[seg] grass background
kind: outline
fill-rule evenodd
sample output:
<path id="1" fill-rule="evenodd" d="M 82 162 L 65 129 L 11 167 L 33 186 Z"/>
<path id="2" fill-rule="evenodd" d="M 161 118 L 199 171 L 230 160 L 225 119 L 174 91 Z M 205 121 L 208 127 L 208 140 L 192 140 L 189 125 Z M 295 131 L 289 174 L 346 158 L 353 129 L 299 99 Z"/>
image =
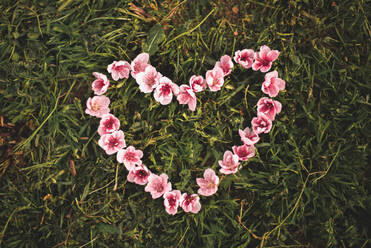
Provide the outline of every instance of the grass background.
<path id="1" fill-rule="evenodd" d="M 0 247 L 309 247 L 367 247 L 371 245 L 370 224 L 371 212 L 369 148 L 370 134 L 370 27 L 371 1 L 292 0 L 288 1 L 187 0 L 183 1 L 43 0 L 0 0 L 0 7 L 0 155 Z M 165 212 L 162 200 L 153 200 L 140 186 L 126 182 L 127 171 L 98 147 L 97 119 L 84 114 L 86 100 L 91 94 L 92 71 L 105 72 L 106 66 L 114 60 L 131 60 L 144 49 L 151 52 L 151 64 L 179 85 L 187 82 L 191 74 L 205 74 L 223 54 L 233 55 L 234 51 L 249 48 L 256 49 L 265 44 L 282 52 L 273 66 L 287 83 L 286 88 L 277 98 L 283 105 L 283 110 L 277 117 L 271 132 L 257 144 L 258 154 L 237 174 L 223 178 L 216 195 L 202 199 L 202 211 L 196 215 L 181 212 L 171 217 Z M 189 192 L 197 192 L 195 180 L 208 167 L 218 169 L 217 163 L 226 149 L 239 142 L 238 129 L 248 126 L 256 111 L 256 101 L 263 95 L 259 87 L 265 75 L 236 67 L 221 91 L 199 93 L 197 110 L 193 113 L 175 101 L 167 106 L 160 106 L 151 96 L 142 94 L 132 79 L 114 82 L 107 94 L 112 99 L 111 112 L 119 117 L 128 143 L 144 151 L 144 162 L 154 173 L 166 172 L 177 189 Z"/>

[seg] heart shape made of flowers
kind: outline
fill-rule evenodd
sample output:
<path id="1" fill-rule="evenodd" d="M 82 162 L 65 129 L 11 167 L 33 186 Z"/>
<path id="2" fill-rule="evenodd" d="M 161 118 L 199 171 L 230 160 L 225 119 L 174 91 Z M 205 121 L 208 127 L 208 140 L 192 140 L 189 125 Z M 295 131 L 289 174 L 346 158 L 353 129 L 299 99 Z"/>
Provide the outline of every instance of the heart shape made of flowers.
<path id="1" fill-rule="evenodd" d="M 100 147 L 104 149 L 107 155 L 116 154 L 117 161 L 125 166 L 128 171 L 127 181 L 141 185 L 145 185 L 145 191 L 150 193 L 153 199 L 163 197 L 166 212 L 173 215 L 177 213 L 179 206 L 186 212 L 197 213 L 201 210 L 200 195 L 207 197 L 217 193 L 219 182 L 219 178 L 213 169 L 208 168 L 204 171 L 203 178 L 195 178 L 199 188 L 197 194 L 182 193 L 178 190 L 173 190 L 167 174 L 155 175 L 142 162 L 143 152 L 132 146 L 126 146 L 124 131 L 120 130 L 120 122 L 118 118 L 111 114 L 109 109 L 110 99 L 104 95 L 110 86 L 110 82 L 106 75 L 95 71 L 93 75 L 96 79 L 91 83 L 95 96 L 87 100 L 87 107 L 85 112 L 100 119 L 98 130 L 100 137 L 98 143 Z M 147 94 L 153 92 L 154 99 L 162 105 L 170 104 L 174 95 L 180 104 L 187 104 L 190 111 L 195 111 L 197 104 L 196 94 L 209 88 L 211 92 L 219 91 L 224 83 L 224 78 L 230 75 L 234 66 L 231 57 L 227 55 L 222 56 L 216 63 L 213 69 L 206 72 L 206 76 L 192 75 L 189 81 L 189 85 L 184 84 L 179 86 L 156 70 L 156 68 L 149 64 L 149 54 L 141 53 L 130 63 L 126 61 L 115 61 L 107 66 L 107 72 L 111 74 L 112 80 L 116 81 L 124 78 L 128 79 L 130 75 L 135 79 L 139 86 L 140 91 Z M 236 173 L 241 167 L 241 161 L 246 161 L 255 155 L 255 145 L 260 139 L 259 135 L 270 131 L 272 127 L 272 122 L 277 114 L 281 112 L 282 106 L 280 102 L 267 97 L 261 97 L 257 103 L 257 116 L 252 119 L 250 127 L 238 131 L 243 145 L 232 147 L 232 151 L 226 150 L 222 160 L 218 161 L 220 168 L 219 172 L 226 175 Z M 272 50 L 264 44 L 257 53 L 252 48 L 235 51 L 234 61 L 244 68 L 266 73 L 265 80 L 262 84 L 261 91 L 271 97 L 276 97 L 280 91 L 285 90 L 285 81 L 278 77 L 278 71 L 267 72 L 271 69 L 272 63 L 278 58 L 280 51 Z"/>

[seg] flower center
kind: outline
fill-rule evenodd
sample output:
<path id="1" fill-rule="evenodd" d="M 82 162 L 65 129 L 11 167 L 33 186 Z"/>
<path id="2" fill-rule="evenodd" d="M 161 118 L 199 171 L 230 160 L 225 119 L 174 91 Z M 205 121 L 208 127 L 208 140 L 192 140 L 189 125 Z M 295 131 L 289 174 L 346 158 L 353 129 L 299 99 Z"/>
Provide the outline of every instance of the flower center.
<path id="1" fill-rule="evenodd" d="M 270 61 L 264 59 L 259 62 L 261 62 L 263 66 L 268 66 L 270 62 Z"/>
<path id="2" fill-rule="evenodd" d="M 143 178 L 144 178 L 148 175 L 147 174 L 145 170 L 138 170 L 140 171 L 136 171 L 138 172 L 136 173 L 138 177 Z"/>
<path id="3" fill-rule="evenodd" d="M 121 71 L 126 68 L 122 65 L 118 66 L 116 66 L 115 65 L 114 70 L 119 71 Z"/>
<path id="4" fill-rule="evenodd" d="M 93 110 L 95 111 L 99 111 L 100 110 L 100 106 L 97 102 L 93 102 L 92 107 Z"/>
<path id="5" fill-rule="evenodd" d="M 215 187 L 215 184 L 212 182 L 208 182 L 207 187 L 209 189 L 211 189 Z"/>
<path id="6" fill-rule="evenodd" d="M 131 152 L 127 152 L 125 155 L 125 158 L 130 161 L 136 160 L 135 159 L 135 154 Z"/>
<path id="7" fill-rule="evenodd" d="M 172 198 L 168 199 L 169 205 L 171 206 L 175 206 L 176 204 L 176 200 L 173 196 Z"/>
<path id="8" fill-rule="evenodd" d="M 114 121 L 111 119 L 107 120 L 105 123 L 105 127 L 108 129 L 112 129 L 114 124 Z"/>
<path id="9" fill-rule="evenodd" d="M 157 193 L 158 192 L 162 192 L 164 188 L 162 184 L 158 184 L 156 188 Z"/>
<path id="10" fill-rule="evenodd" d="M 97 87 L 99 88 L 103 88 L 104 84 L 104 80 L 103 79 L 99 79 L 97 83 Z"/>
<path id="11" fill-rule="evenodd" d="M 242 55 L 240 59 L 245 62 L 247 61 L 249 57 L 246 55 Z"/>
<path id="12" fill-rule="evenodd" d="M 189 195 L 187 195 L 185 199 L 185 204 L 187 205 L 191 204 L 191 203 L 195 197 L 193 197 Z"/>
<path id="13" fill-rule="evenodd" d="M 119 140 L 116 138 L 112 138 L 109 140 L 109 144 L 111 147 L 115 147 L 119 145 Z"/>
<path id="14" fill-rule="evenodd" d="M 163 85 L 161 88 L 161 95 L 169 95 L 171 91 L 171 89 L 170 85 L 166 84 L 167 85 Z"/>

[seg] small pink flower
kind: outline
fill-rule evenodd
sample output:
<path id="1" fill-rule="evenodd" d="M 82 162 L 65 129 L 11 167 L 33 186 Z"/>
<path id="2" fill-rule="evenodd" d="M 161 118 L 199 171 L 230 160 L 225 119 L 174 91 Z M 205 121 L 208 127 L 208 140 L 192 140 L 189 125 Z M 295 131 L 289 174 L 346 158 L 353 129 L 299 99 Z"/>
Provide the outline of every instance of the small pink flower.
<path id="1" fill-rule="evenodd" d="M 200 187 L 198 190 L 198 194 L 205 196 L 209 196 L 214 194 L 218 190 L 219 178 L 211 168 L 209 168 L 204 171 L 204 178 L 196 178 L 196 181 L 199 187 Z"/>
<path id="2" fill-rule="evenodd" d="M 267 93 L 270 97 L 274 97 L 277 96 L 279 91 L 285 89 L 285 81 L 280 78 L 278 78 L 278 73 L 277 71 L 273 71 L 266 74 L 265 75 L 265 80 L 262 85 L 262 90 L 266 95 Z"/>
<path id="3" fill-rule="evenodd" d="M 108 114 L 110 111 L 109 107 L 108 107 L 110 103 L 110 99 L 107 97 L 103 95 L 101 96 L 95 96 L 92 98 L 88 98 L 86 105 L 87 105 L 87 109 L 85 111 L 87 114 L 101 118 L 104 114 Z"/>
<path id="4" fill-rule="evenodd" d="M 178 102 L 181 104 L 188 104 L 188 106 L 191 111 L 195 111 L 196 106 L 197 102 L 195 94 L 193 90 L 187 85 L 181 85 L 180 87 L 180 91 L 177 97 Z"/>
<path id="5" fill-rule="evenodd" d="M 267 133 L 271 130 L 272 126 L 272 122 L 266 115 L 262 113 L 258 113 L 258 116 L 253 118 L 251 122 L 253 131 L 257 134 L 263 133 Z"/>
<path id="6" fill-rule="evenodd" d="M 218 67 L 216 67 L 212 70 L 208 70 L 206 74 L 206 81 L 210 89 L 210 91 L 219 91 L 223 85 L 224 84 L 224 80 L 223 76 L 224 74 L 222 69 Z"/>
<path id="7" fill-rule="evenodd" d="M 100 122 L 100 124 L 98 128 L 98 132 L 100 136 L 111 133 L 115 131 L 119 130 L 120 126 L 120 122 L 114 115 L 110 114 L 104 114 L 101 119 Z"/>
<path id="8" fill-rule="evenodd" d="M 234 154 L 238 156 L 239 160 L 243 161 L 247 161 L 250 158 L 254 156 L 255 156 L 255 149 L 254 145 L 244 145 L 246 144 L 239 146 L 234 146 L 232 147 Z"/>
<path id="9" fill-rule="evenodd" d="M 232 61 L 230 56 L 226 55 L 225 55 L 221 57 L 220 61 L 217 61 L 215 67 L 218 67 L 222 69 L 223 71 L 223 76 L 225 76 L 229 75 L 232 71 L 232 69 L 234 65 Z"/>
<path id="10" fill-rule="evenodd" d="M 235 52 L 234 61 L 239 64 L 243 67 L 247 69 L 252 67 L 254 60 L 255 52 L 251 49 L 244 49 L 241 51 L 239 50 Z"/>
<path id="11" fill-rule="evenodd" d="M 113 80 L 118 81 L 119 79 L 128 78 L 129 78 L 129 74 L 131 69 L 131 65 L 126 61 L 121 61 L 121 60 L 119 61 L 112 61 L 114 62 L 109 65 L 108 64 L 107 71 L 112 74 L 111 75 L 113 79 Z"/>
<path id="12" fill-rule="evenodd" d="M 202 76 L 198 76 L 194 75 L 190 78 L 189 82 L 191 87 L 195 93 L 200 92 L 206 89 L 207 87 L 207 85 L 205 80 Z"/>
<path id="13" fill-rule="evenodd" d="M 259 70 L 262 72 L 266 72 L 269 71 L 272 65 L 272 62 L 276 60 L 278 57 L 280 53 L 278 50 L 272 50 L 267 46 L 265 45 L 260 47 L 260 51 L 255 53 L 255 60 L 252 66 L 252 69 L 256 71 Z"/>
<path id="14" fill-rule="evenodd" d="M 101 73 L 95 72 L 93 72 L 93 74 L 96 79 L 92 84 L 92 89 L 96 95 L 101 95 L 105 93 L 110 85 L 109 81 L 105 75 Z"/>
<path id="15" fill-rule="evenodd" d="M 239 134 L 243 143 L 247 145 L 253 145 L 258 142 L 260 138 L 259 137 L 254 131 L 250 131 L 250 130 L 248 127 L 243 130 L 239 129 Z"/>
<path id="16" fill-rule="evenodd" d="M 175 215 L 179 206 L 180 203 L 181 193 L 179 190 L 175 190 L 167 192 L 166 192 L 163 197 L 164 197 L 164 203 L 165 209 L 168 214 Z"/>
<path id="17" fill-rule="evenodd" d="M 131 66 L 131 74 L 133 78 L 136 78 L 136 75 L 141 72 L 144 72 L 146 67 L 148 66 L 149 56 L 149 54 L 147 53 L 141 53 L 132 61 Z"/>
<path id="18" fill-rule="evenodd" d="M 179 86 L 172 82 L 169 78 L 165 77 L 163 77 L 159 79 L 159 83 L 156 88 L 154 94 L 154 96 L 155 100 L 159 102 L 163 105 L 167 105 L 168 104 L 172 101 L 173 94 L 173 92 L 176 97 L 179 93 Z"/>
<path id="19" fill-rule="evenodd" d="M 185 212 L 190 212 L 195 213 L 195 214 L 199 212 L 201 208 L 200 199 L 198 195 L 196 194 L 188 195 L 187 193 L 183 193 L 180 201 L 180 205 Z"/>
<path id="20" fill-rule="evenodd" d="M 168 178 L 168 176 L 164 173 L 159 176 L 152 174 L 148 177 L 148 183 L 145 188 L 145 191 L 151 193 L 153 199 L 159 198 L 161 196 L 165 193 L 169 191 L 171 191 L 172 187 L 171 186 L 171 182 L 167 182 Z"/>
<path id="21" fill-rule="evenodd" d="M 239 157 L 231 152 L 231 151 L 226 150 L 223 157 L 223 160 L 219 160 L 218 162 L 221 167 L 221 168 L 219 171 L 224 174 L 230 174 L 235 173 L 238 171 L 239 163 Z"/>
<path id="22" fill-rule="evenodd" d="M 148 179 L 151 174 L 151 173 L 145 165 L 141 164 L 141 165 L 136 167 L 132 170 L 130 170 L 127 176 L 127 180 L 130 182 L 132 182 L 140 185 L 144 185 L 148 183 Z"/>
<path id="23" fill-rule="evenodd" d="M 282 106 L 280 102 L 276 101 L 266 97 L 262 97 L 264 98 L 260 98 L 257 104 L 257 111 L 261 113 L 264 113 L 267 117 L 273 121 L 275 119 L 275 115 L 280 113 L 282 108 Z"/>
<path id="24" fill-rule="evenodd" d="M 145 68 L 145 71 L 143 72 L 138 73 L 136 76 L 136 81 L 139 85 L 139 89 L 144 93 L 149 93 L 151 92 L 157 87 L 159 79 L 162 77 L 161 73 L 157 72 L 155 68 L 153 66 L 149 65 Z"/>
<path id="25" fill-rule="evenodd" d="M 132 170 L 137 166 L 135 165 L 141 165 L 142 163 L 141 158 L 143 157 L 143 153 L 141 150 L 137 150 L 132 146 L 130 146 L 125 149 L 119 150 L 117 154 L 117 161 L 120 163 L 124 163 L 125 166 L 127 170 L 131 171 Z"/>
<path id="26" fill-rule="evenodd" d="M 105 134 L 101 136 L 98 142 L 99 146 L 105 150 L 108 155 L 114 154 L 115 153 L 126 146 L 124 132 L 120 130 L 118 131 L 114 131 L 113 133 L 109 134 Z"/>

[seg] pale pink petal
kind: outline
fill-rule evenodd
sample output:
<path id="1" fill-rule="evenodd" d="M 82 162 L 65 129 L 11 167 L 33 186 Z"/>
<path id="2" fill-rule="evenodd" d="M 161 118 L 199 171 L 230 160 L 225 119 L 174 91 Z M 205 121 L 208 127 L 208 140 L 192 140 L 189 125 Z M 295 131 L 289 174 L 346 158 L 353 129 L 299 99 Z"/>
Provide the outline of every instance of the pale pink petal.
<path id="1" fill-rule="evenodd" d="M 279 51 L 277 50 L 269 50 L 271 49 L 267 46 L 265 45 L 260 47 L 260 51 L 257 53 L 255 53 L 255 60 L 253 65 L 252 66 L 253 70 L 260 70 L 261 72 L 265 72 L 269 71 L 272 65 L 272 62 L 276 60 L 277 59 L 279 55 Z"/>
<path id="2" fill-rule="evenodd" d="M 234 61 L 242 66 L 247 69 L 252 67 L 254 60 L 255 52 L 251 49 L 244 49 L 241 51 L 239 50 L 235 52 Z"/>
<path id="3" fill-rule="evenodd" d="M 190 110 L 193 111 L 195 110 L 197 101 L 196 98 L 195 94 L 191 88 L 187 85 L 181 85 L 180 87 L 180 91 L 177 97 L 178 102 L 181 104 L 188 104 Z"/>
<path id="4" fill-rule="evenodd" d="M 100 136 L 104 135 L 105 134 L 111 133 L 115 131 L 119 130 L 120 126 L 120 122 L 114 115 L 110 114 L 104 114 L 101 119 L 100 122 L 100 124 L 98 128 L 98 132 Z"/>
<path id="5" fill-rule="evenodd" d="M 163 195 L 164 199 L 164 203 L 165 209 L 168 214 L 175 215 L 180 204 L 181 192 L 178 190 L 174 190 L 172 191 L 167 192 Z"/>
<path id="6" fill-rule="evenodd" d="M 221 167 L 220 172 L 224 174 L 230 174 L 235 173 L 238 171 L 239 165 L 239 157 L 231 152 L 231 151 L 226 150 L 223 157 L 223 160 L 219 160 L 218 162 Z"/>
<path id="7" fill-rule="evenodd" d="M 103 95 L 99 96 L 95 96 L 92 98 L 88 98 L 87 103 L 87 107 L 85 111 L 87 114 L 101 118 L 104 114 L 108 114 L 110 111 L 109 107 L 110 102 L 109 98 Z"/>
<path id="8" fill-rule="evenodd" d="M 99 146 L 104 149 L 107 154 L 109 155 L 113 154 L 117 152 L 123 148 L 126 147 L 125 137 L 123 131 L 119 130 L 120 131 L 114 131 L 113 133 L 107 134 L 101 136 L 98 142 Z"/>
<path id="9" fill-rule="evenodd" d="M 206 81 L 202 76 L 198 76 L 194 75 L 189 79 L 190 86 L 195 93 L 200 92 L 206 89 L 207 87 Z"/>
<path id="10" fill-rule="evenodd" d="M 152 66 L 148 65 L 145 69 L 145 71 L 143 72 L 138 73 L 136 76 L 136 81 L 139 85 L 139 89 L 143 92 L 145 93 L 149 93 L 153 91 L 157 86 L 160 78 L 162 77 L 161 73 L 157 72 L 155 68 Z"/>
<path id="11" fill-rule="evenodd" d="M 159 198 L 160 197 L 164 194 L 169 191 L 171 191 L 171 183 L 169 182 L 167 182 L 168 176 L 165 174 L 161 174 L 160 176 L 154 175 L 156 174 L 151 174 L 148 178 L 148 183 L 146 187 L 145 186 L 145 191 L 151 193 L 153 199 Z"/>
<path id="12" fill-rule="evenodd" d="M 265 75 L 265 80 L 262 85 L 262 90 L 266 95 L 267 93 L 270 97 L 274 97 L 277 96 L 279 91 L 284 89 L 285 87 L 285 83 L 282 79 L 278 78 L 278 72 L 276 71 L 272 71 L 274 72 L 270 72 Z"/>
<path id="13" fill-rule="evenodd" d="M 266 97 L 260 98 L 257 104 L 257 109 L 258 113 L 264 113 L 267 117 L 273 121 L 275 119 L 275 115 L 281 112 L 281 110 L 282 106 L 280 102 L 270 99 Z"/>
<path id="14" fill-rule="evenodd" d="M 149 58 L 149 54 L 147 53 L 141 53 L 132 61 L 131 66 L 131 74 L 133 78 L 136 78 L 136 75 L 141 72 L 144 72 L 146 68 L 149 64 L 148 65 Z"/>
<path id="15" fill-rule="evenodd" d="M 133 170 L 129 171 L 127 178 L 128 181 L 131 182 L 141 185 L 144 185 L 148 183 L 148 179 L 151 174 L 151 173 L 145 165 L 141 164 L 141 165 L 134 168 Z"/>
<path id="16" fill-rule="evenodd" d="M 109 81 L 105 75 L 101 73 L 95 72 L 93 72 L 93 74 L 96 79 L 92 84 L 92 89 L 96 95 L 101 95 L 105 93 L 110 85 Z"/>
<path id="17" fill-rule="evenodd" d="M 131 65 L 126 61 L 112 61 L 114 62 L 107 66 L 107 70 L 110 74 L 111 73 L 112 78 L 116 81 L 123 78 L 128 78 L 131 69 Z"/>
<path id="18" fill-rule="evenodd" d="M 250 128 L 248 127 L 243 130 L 240 129 L 239 132 L 239 134 L 243 143 L 247 145 L 253 145 L 258 142 L 260 138 L 259 137 L 254 131 L 250 131 Z"/>
<path id="19" fill-rule="evenodd" d="M 137 150 L 132 146 L 130 146 L 125 149 L 118 151 L 117 156 L 117 160 L 119 163 L 123 163 L 128 171 L 130 171 L 136 168 L 137 165 L 141 165 L 142 163 L 141 159 L 143 155 L 143 153 L 141 150 Z"/>
<path id="20" fill-rule="evenodd" d="M 197 178 L 196 181 L 199 187 L 198 194 L 205 196 L 209 196 L 216 193 L 218 189 L 219 179 L 219 178 L 211 168 L 209 168 L 205 170 L 204 174 L 204 178 Z"/>
<path id="21" fill-rule="evenodd" d="M 234 153 L 238 156 L 239 160 L 243 161 L 247 161 L 250 158 L 254 156 L 255 156 L 255 149 L 254 145 L 245 145 L 245 144 L 241 146 L 233 146 L 232 149 Z"/>
<path id="22" fill-rule="evenodd" d="M 253 118 L 251 122 L 253 131 L 258 134 L 263 133 L 267 133 L 271 130 L 272 126 L 272 122 L 266 115 L 262 113 L 258 113 L 258 116 Z"/>
<path id="23" fill-rule="evenodd" d="M 223 76 L 225 76 L 229 75 L 232 71 L 233 66 L 234 66 L 232 61 L 230 57 L 231 56 L 225 55 L 221 57 L 220 61 L 217 61 L 215 67 L 219 67 L 220 68 L 223 70 Z"/>
<path id="24" fill-rule="evenodd" d="M 271 50 L 273 51 L 269 51 L 266 55 L 267 58 L 271 61 L 275 61 L 278 57 L 280 53 L 280 52 L 276 50 Z"/>
<path id="25" fill-rule="evenodd" d="M 201 208 L 200 199 L 198 195 L 196 194 L 188 195 L 190 194 L 184 193 L 183 193 L 180 200 L 180 205 L 186 213 L 187 212 L 197 213 L 199 212 Z"/>
<path id="26" fill-rule="evenodd" d="M 209 87 L 210 91 L 219 91 L 223 85 L 224 83 L 224 76 L 222 68 L 216 67 L 212 70 L 207 71 L 206 76 L 206 80 L 207 84 Z"/>
<path id="27" fill-rule="evenodd" d="M 273 82 L 276 86 L 277 84 L 278 89 L 280 90 L 284 90 L 285 88 L 285 81 L 280 78 L 275 78 L 274 80 L 273 78 Z"/>
<path id="28" fill-rule="evenodd" d="M 180 94 L 179 93 L 179 87 L 170 80 L 169 78 L 165 77 L 161 77 L 159 80 L 159 82 L 154 92 L 154 96 L 155 100 L 159 102 L 163 105 L 167 105 L 168 104 L 172 101 L 173 93 L 176 95 Z"/>

